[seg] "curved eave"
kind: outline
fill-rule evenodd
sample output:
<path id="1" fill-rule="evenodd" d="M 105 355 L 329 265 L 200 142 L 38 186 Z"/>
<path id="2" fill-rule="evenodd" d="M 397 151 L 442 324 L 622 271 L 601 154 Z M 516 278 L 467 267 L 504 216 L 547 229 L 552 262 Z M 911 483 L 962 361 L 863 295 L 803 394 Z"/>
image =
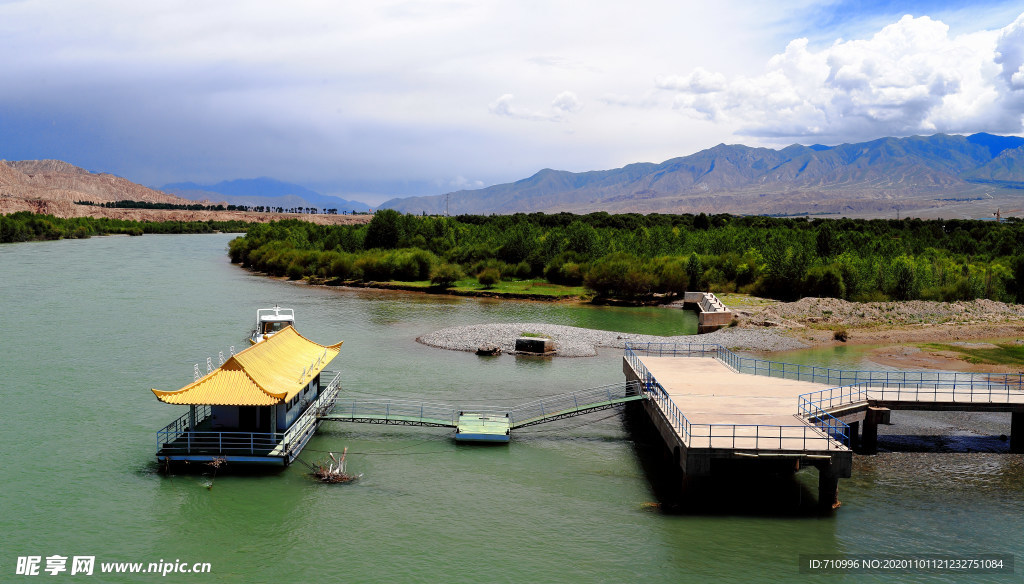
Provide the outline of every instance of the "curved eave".
<path id="1" fill-rule="evenodd" d="M 313 377 L 321 372 L 339 353 L 343 342 L 332 345 L 321 345 L 307 339 L 289 326 L 257 344 L 249 347 L 233 356 L 218 369 L 177 391 L 164 391 L 152 389 L 157 399 L 165 403 L 184 405 L 270 406 L 287 401 L 302 391 Z"/>

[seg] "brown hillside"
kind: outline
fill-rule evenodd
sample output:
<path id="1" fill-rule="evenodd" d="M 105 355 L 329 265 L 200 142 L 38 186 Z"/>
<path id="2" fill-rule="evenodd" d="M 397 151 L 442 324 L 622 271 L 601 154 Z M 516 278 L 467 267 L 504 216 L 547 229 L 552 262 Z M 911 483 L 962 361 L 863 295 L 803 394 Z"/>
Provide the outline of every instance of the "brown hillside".
<path id="1" fill-rule="evenodd" d="M 143 221 L 220 221 L 237 220 L 251 222 L 266 222 L 290 218 L 296 218 L 319 224 L 353 224 L 369 222 L 369 215 L 318 215 L 229 211 L 154 210 L 144 209 L 115 209 L 86 205 L 76 205 L 74 201 L 88 201 L 97 203 L 127 200 L 180 205 L 193 205 L 197 202 L 145 187 L 111 174 L 93 173 L 65 162 L 56 160 L 34 161 L 0 161 L 0 215 L 23 211 L 48 214 L 60 217 L 104 217 Z"/>

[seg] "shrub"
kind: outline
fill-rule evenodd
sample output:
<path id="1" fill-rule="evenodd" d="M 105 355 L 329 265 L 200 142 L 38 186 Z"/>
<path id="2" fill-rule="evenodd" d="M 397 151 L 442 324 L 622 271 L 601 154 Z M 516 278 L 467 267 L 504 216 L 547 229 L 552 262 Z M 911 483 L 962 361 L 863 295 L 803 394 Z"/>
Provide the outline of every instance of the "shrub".
<path id="1" fill-rule="evenodd" d="M 492 288 L 501 278 L 501 273 L 495 268 L 486 268 L 478 274 L 477 278 L 478 282 L 486 288 Z"/>
<path id="2" fill-rule="evenodd" d="M 840 269 L 836 266 L 832 265 L 822 267 L 817 266 L 808 270 L 804 283 L 806 294 L 821 297 L 844 298 L 846 294 L 846 289 Z"/>
<path id="3" fill-rule="evenodd" d="M 847 329 L 839 329 L 834 331 L 833 338 L 838 341 L 845 342 L 848 340 L 849 335 Z"/>
<path id="4" fill-rule="evenodd" d="M 435 268 L 432 273 L 430 279 L 432 285 L 447 288 L 451 286 L 457 281 L 463 277 L 462 269 L 457 265 L 449 263 L 442 263 Z"/>

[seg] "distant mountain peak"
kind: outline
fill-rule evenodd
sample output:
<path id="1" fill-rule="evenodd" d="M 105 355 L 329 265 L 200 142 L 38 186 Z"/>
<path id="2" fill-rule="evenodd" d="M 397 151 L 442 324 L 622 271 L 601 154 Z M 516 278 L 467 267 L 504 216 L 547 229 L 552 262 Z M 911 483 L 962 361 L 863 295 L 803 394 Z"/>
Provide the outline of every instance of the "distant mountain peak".
<path id="1" fill-rule="evenodd" d="M 1019 196 L 1024 185 L 1024 149 L 1018 155 L 1015 149 L 1024 146 L 1024 138 L 976 134 L 970 137 L 940 134 L 902 138 L 884 137 L 856 144 L 802 146 L 795 144 L 780 150 L 721 144 L 687 156 L 669 159 L 659 164 L 637 163 L 617 169 L 576 173 L 545 168 L 526 179 L 476 190 L 434 196 L 394 199 L 381 205 L 410 213 L 439 213 L 448 208 L 451 213 L 584 212 L 692 212 L 754 214 L 797 214 L 812 213 L 860 216 L 894 216 L 899 209 L 906 216 L 920 210 L 935 214 L 950 210 L 953 216 L 986 216 L 985 206 L 1000 197 Z"/>

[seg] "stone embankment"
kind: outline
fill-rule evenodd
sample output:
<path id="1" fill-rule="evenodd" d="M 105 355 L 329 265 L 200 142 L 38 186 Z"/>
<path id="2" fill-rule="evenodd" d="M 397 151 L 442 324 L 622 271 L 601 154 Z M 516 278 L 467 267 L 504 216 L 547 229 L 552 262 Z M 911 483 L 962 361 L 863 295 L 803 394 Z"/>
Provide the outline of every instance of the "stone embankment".
<path id="1" fill-rule="evenodd" d="M 555 342 L 558 357 L 580 357 L 595 356 L 599 347 L 623 349 L 626 341 L 637 343 L 702 343 L 719 344 L 732 349 L 747 351 L 777 351 L 806 348 L 807 344 L 797 339 L 788 337 L 773 330 L 746 328 L 727 328 L 703 335 L 659 336 L 605 331 L 568 326 L 537 323 L 505 323 L 501 324 L 481 324 L 446 328 L 418 337 L 418 342 L 437 348 L 474 352 L 483 345 L 497 345 L 506 353 L 514 353 L 515 339 L 525 333 L 551 337 Z"/>

